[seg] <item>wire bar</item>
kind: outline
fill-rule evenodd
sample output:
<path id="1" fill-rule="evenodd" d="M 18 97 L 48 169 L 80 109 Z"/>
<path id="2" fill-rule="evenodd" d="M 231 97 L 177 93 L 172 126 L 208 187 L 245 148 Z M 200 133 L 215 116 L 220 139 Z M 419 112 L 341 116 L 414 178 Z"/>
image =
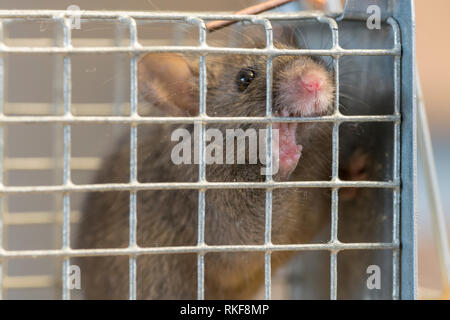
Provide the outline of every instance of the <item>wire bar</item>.
<path id="1" fill-rule="evenodd" d="M 3 115 L 4 109 L 5 94 L 4 75 L 4 56 L 0 53 L 0 116 Z M 0 125 L 0 186 L 3 186 L 4 181 L 3 177 L 4 169 L 4 130 L 3 125 Z M 3 248 L 4 226 L 4 199 L 2 195 L 0 198 L 0 250 L 4 249 Z M 0 300 L 3 299 L 3 295 L 4 285 L 3 280 L 4 276 L 3 273 L 4 267 L 3 260 L 0 259 Z M 0 47 L 3 46 L 4 30 L 4 25 L 2 20 L 0 20 Z"/>
<path id="2" fill-rule="evenodd" d="M 268 173 L 266 176 L 266 182 L 273 182 L 273 140 L 272 142 L 273 134 L 273 128 L 271 123 L 268 123 L 266 127 L 266 161 Z M 272 95 L 273 63 L 272 57 L 268 57 L 266 64 L 266 117 L 272 117 L 272 111 L 273 97 Z M 265 238 L 264 243 L 269 246 L 272 242 L 271 238 L 272 226 L 272 207 L 273 189 L 266 189 L 265 218 Z M 265 299 L 270 301 L 272 294 L 272 284 L 271 279 L 272 275 L 271 266 L 271 252 L 266 250 L 265 255 Z M 269 20 L 263 20 L 262 22 L 266 31 L 266 48 L 269 49 L 273 48 L 273 33 L 272 26 Z"/>
<path id="3" fill-rule="evenodd" d="M 334 121 L 332 135 L 332 181 L 339 181 L 339 133 L 340 123 Z M 331 241 L 333 243 L 338 243 L 338 220 L 339 188 L 335 187 L 331 189 Z M 337 264 L 338 252 L 334 251 L 330 251 L 330 300 L 336 300 L 337 298 L 338 267 Z M 340 93 L 339 70 L 339 57 L 333 57 L 333 64 L 335 83 L 335 96 L 334 115 L 340 115 L 339 104 L 340 102 L 339 97 Z M 334 20 L 329 21 L 332 32 L 332 38 L 333 48 L 339 48 L 338 26 L 336 22 Z"/>
<path id="4" fill-rule="evenodd" d="M 90 54 L 100 54 L 123 53 L 135 54 L 156 53 L 168 53 L 202 54 L 206 53 L 211 54 L 236 54 L 247 55 L 270 56 L 274 57 L 279 56 L 330 56 L 334 57 L 347 56 L 394 56 L 402 54 L 398 50 L 386 49 L 301 49 L 254 49 L 226 48 L 210 47 L 204 48 L 188 46 L 153 46 L 149 47 L 145 46 L 136 49 L 128 47 L 74 47 L 70 48 L 46 47 L 10 47 L 4 46 L 0 49 L 0 53 L 18 54 L 22 53 L 31 54 Z"/>
<path id="5" fill-rule="evenodd" d="M 70 166 L 71 154 L 71 124 L 65 124 L 63 130 L 63 186 L 71 186 L 71 170 Z M 63 64 L 63 90 L 64 112 L 65 117 L 70 118 L 71 114 L 71 92 L 72 88 L 71 83 L 71 59 L 69 55 L 64 57 Z M 70 248 L 70 192 L 65 192 L 63 195 L 63 213 L 62 236 L 62 248 L 66 249 Z M 62 269 L 62 297 L 64 301 L 70 299 L 69 277 L 70 263 L 70 257 L 64 257 Z M 71 48 L 71 28 L 69 19 L 63 17 L 62 21 L 63 29 L 63 44 L 65 48 Z"/>
<path id="6" fill-rule="evenodd" d="M 383 188 L 392 189 L 399 188 L 399 184 L 394 182 L 370 181 L 339 181 L 312 181 L 262 182 L 180 182 L 158 183 L 121 183 L 95 184 L 60 186 L 27 186 L 19 187 L 9 186 L 0 188 L 0 195 L 16 194 L 47 193 L 82 192 L 130 191 L 163 190 L 172 190 L 181 189 L 190 190 L 213 189 L 237 189 L 296 188 Z"/>
<path id="7" fill-rule="evenodd" d="M 139 247 L 134 249 L 126 248 L 96 249 L 78 249 L 56 250 L 0 250 L 0 258 L 61 257 L 67 256 L 74 257 L 105 256 L 120 256 L 158 254 L 187 253 L 233 252 L 239 252 L 292 251 L 332 251 L 355 250 L 390 250 L 400 247 L 392 243 L 329 243 L 325 244 L 308 244 L 286 245 L 214 245 L 192 246 L 159 247 L 143 248 Z"/>
<path id="8" fill-rule="evenodd" d="M 344 122 L 391 122 L 400 121 L 400 117 L 392 115 L 372 116 L 353 116 L 335 115 L 319 117 L 305 117 L 303 118 L 293 117 L 286 118 L 280 117 L 210 117 L 205 115 L 196 117 L 149 117 L 135 116 L 134 118 L 118 116 L 73 116 L 69 118 L 61 116 L 6 116 L 4 115 L 0 117 L 0 124 L 25 124 L 36 123 L 75 124 L 162 124 L 166 123 L 168 124 L 195 123 L 199 121 L 206 123 L 237 123 L 271 123 L 275 122 L 286 123 L 301 123 Z"/>
<path id="9" fill-rule="evenodd" d="M 138 55 L 134 53 L 130 60 L 130 118 L 136 117 L 138 113 Z M 135 190 L 130 190 L 129 217 L 129 247 L 133 248 L 137 247 L 137 194 Z M 137 148 L 138 144 L 137 137 L 137 125 L 131 122 L 130 129 L 130 161 L 129 165 L 130 169 L 130 183 L 134 183 L 138 181 L 137 176 Z M 129 261 L 129 300 L 136 300 L 137 285 L 136 276 L 137 269 L 136 262 L 136 256 L 130 254 Z M 129 24 L 130 42 L 130 47 L 137 48 L 140 46 L 138 42 L 136 22 L 133 18 L 125 17 L 121 19 L 124 20 Z"/>
<path id="10" fill-rule="evenodd" d="M 201 55 L 199 61 L 200 71 L 199 78 L 199 116 L 205 116 L 206 114 L 207 75 L 206 62 L 206 55 Z M 199 153 L 199 174 L 198 181 L 201 183 L 206 181 L 206 124 L 203 122 L 197 122 L 196 125 L 199 125 L 200 133 L 198 141 Z M 198 189 L 198 224 L 197 245 L 201 247 L 205 246 L 205 214 L 206 206 L 205 199 L 206 188 Z M 204 300 L 205 296 L 205 290 L 204 286 L 205 278 L 205 257 L 203 252 L 199 252 L 197 256 L 197 296 L 198 300 Z M 206 47 L 206 25 L 202 20 L 193 18 L 187 21 L 197 25 L 199 29 L 199 47 L 202 48 Z"/>
<path id="11" fill-rule="evenodd" d="M 393 153 L 393 179 L 396 183 L 400 183 L 400 121 L 394 122 Z M 400 232 L 399 228 L 400 220 L 400 193 L 399 189 L 393 189 L 393 210 L 392 233 L 392 239 L 393 243 L 398 244 L 400 243 Z M 400 117 L 401 117 L 400 108 L 400 91 L 401 87 L 400 78 L 400 57 L 397 55 L 394 59 L 394 115 Z M 392 294 L 393 300 L 398 300 L 400 295 L 399 291 L 400 269 L 400 259 L 399 250 L 393 250 L 392 289 Z M 395 21 L 391 17 L 387 21 L 392 28 L 394 36 L 394 46 L 398 49 L 400 49 L 400 31 Z"/>

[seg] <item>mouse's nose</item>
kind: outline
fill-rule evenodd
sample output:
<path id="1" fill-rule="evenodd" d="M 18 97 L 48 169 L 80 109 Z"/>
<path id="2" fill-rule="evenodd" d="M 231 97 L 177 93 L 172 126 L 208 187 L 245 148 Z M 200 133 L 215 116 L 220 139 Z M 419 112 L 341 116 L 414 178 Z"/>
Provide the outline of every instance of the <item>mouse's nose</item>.
<path id="1" fill-rule="evenodd" d="M 279 105 L 279 108 L 292 115 L 309 116 L 324 114 L 330 107 L 333 97 L 334 91 L 330 74 L 323 68 L 319 66 L 305 66 L 302 64 L 287 69 L 286 73 L 279 83 L 276 84 L 277 94 L 275 97 L 275 103 Z"/>
<path id="2" fill-rule="evenodd" d="M 316 93 L 321 90 L 324 84 L 325 80 L 325 79 L 321 73 L 313 71 L 309 71 L 309 72 L 303 75 L 300 79 L 300 84 L 303 89 L 310 93 Z"/>

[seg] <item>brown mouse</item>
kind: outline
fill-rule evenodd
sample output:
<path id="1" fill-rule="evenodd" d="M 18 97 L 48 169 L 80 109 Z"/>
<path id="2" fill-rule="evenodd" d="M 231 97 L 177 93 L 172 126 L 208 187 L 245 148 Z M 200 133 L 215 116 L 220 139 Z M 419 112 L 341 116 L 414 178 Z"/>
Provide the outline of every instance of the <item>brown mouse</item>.
<path id="1" fill-rule="evenodd" d="M 208 55 L 207 60 L 207 115 L 212 116 L 264 116 L 266 111 L 266 57 L 250 55 Z M 152 106 L 145 115 L 176 116 L 194 116 L 198 113 L 199 95 L 199 74 L 198 57 L 172 53 L 146 54 L 139 60 L 139 94 Z M 273 60 L 273 115 L 278 116 L 315 116 L 329 114 L 333 111 L 334 86 L 332 73 L 317 59 L 304 56 L 280 56 Z M 137 197 L 137 243 L 141 247 L 197 245 L 198 193 L 194 190 L 157 190 L 153 191 L 139 191 Z M 206 191 L 205 242 L 210 245 L 264 244 L 265 189 L 218 189 Z M 331 171 L 331 124 L 274 123 L 273 128 L 279 130 L 279 145 L 274 147 L 279 151 L 279 169 L 273 178 L 278 181 L 330 180 Z M 330 203 L 330 191 L 318 188 L 305 189 L 287 188 L 273 190 L 273 203 L 272 242 L 276 244 L 309 243 L 329 221 Z M 140 255 L 137 259 L 137 299 L 195 299 L 197 294 L 197 255 L 177 254 Z M 205 258 L 205 299 L 244 299 L 252 297 L 262 284 L 264 277 L 264 253 L 234 252 L 230 253 L 206 253 Z M 122 248 L 128 246 L 129 192 L 90 193 L 87 199 L 76 248 Z M 198 164 L 175 164 L 171 161 L 171 153 L 176 142 L 170 139 L 173 131 L 181 127 L 193 133 L 193 125 L 164 124 L 160 125 L 139 125 L 138 130 L 138 182 L 198 182 Z M 123 299 L 128 298 L 128 256 L 113 257 L 90 257 L 78 259 L 82 274 L 82 287 L 88 299 L 104 298 Z M 206 167 L 206 181 L 236 182 L 247 181 L 264 182 L 266 177 L 261 174 L 262 163 L 250 164 L 211 164 Z M 116 182 L 129 182 L 129 147 L 127 138 L 105 160 L 95 183 Z M 208 124 L 208 128 L 218 129 L 222 132 L 234 128 L 265 128 L 264 124 Z M 285 263 L 292 253 L 279 253 L 272 260 L 273 271 Z"/>

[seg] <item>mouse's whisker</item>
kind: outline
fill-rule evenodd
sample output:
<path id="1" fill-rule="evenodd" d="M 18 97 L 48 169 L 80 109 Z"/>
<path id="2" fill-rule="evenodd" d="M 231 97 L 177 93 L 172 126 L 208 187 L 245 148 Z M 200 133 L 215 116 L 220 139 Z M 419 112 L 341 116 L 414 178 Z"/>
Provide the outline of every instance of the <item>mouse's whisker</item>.
<path id="1" fill-rule="evenodd" d="M 366 102 L 353 96 L 348 95 L 344 93 L 340 93 L 340 99 L 345 99 L 350 101 L 355 102 L 364 106 L 368 108 L 372 109 L 372 106 Z"/>

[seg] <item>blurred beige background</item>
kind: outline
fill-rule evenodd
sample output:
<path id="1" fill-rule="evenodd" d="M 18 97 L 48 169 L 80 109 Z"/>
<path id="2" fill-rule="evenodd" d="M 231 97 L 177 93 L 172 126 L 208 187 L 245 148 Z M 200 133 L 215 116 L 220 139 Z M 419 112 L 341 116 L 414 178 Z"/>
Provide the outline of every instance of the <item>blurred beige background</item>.
<path id="1" fill-rule="evenodd" d="M 427 105 L 427 109 L 432 128 L 434 134 L 449 137 L 450 133 L 449 123 L 450 115 L 450 58 L 449 54 L 450 46 L 448 34 L 443 22 L 448 20 L 448 12 L 450 12 L 450 1 L 446 0 L 435 0 L 431 1 L 421 0 L 416 0 L 417 46 L 417 55 L 425 98 Z M 450 147 L 450 143 L 446 146 Z"/>
<path id="2" fill-rule="evenodd" d="M 435 0 L 431 1 L 416 0 L 416 14 L 417 58 L 419 65 L 422 85 L 431 129 L 433 137 L 434 149 L 438 174 L 441 190 L 441 195 L 447 220 L 447 226 L 449 226 L 450 210 L 450 126 L 450 64 L 448 35 L 442 23 L 448 19 L 447 15 L 450 10 L 450 0 Z M 436 251 L 432 241 L 432 232 L 430 228 L 428 207 L 424 195 L 423 179 L 419 167 L 419 218 L 418 222 L 419 236 L 419 278 L 421 286 L 434 287 L 439 281 L 439 272 L 437 266 Z"/>

